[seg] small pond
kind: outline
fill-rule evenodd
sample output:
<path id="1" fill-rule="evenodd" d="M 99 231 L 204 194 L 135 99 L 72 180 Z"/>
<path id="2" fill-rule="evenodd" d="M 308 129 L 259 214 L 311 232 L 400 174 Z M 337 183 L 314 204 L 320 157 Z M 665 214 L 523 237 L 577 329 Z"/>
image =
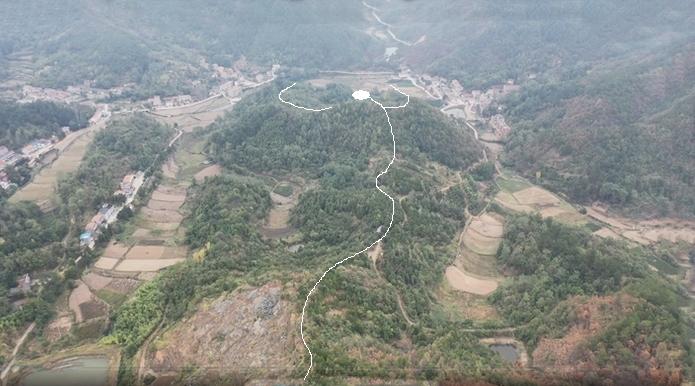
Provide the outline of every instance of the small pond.
<path id="1" fill-rule="evenodd" d="M 519 359 L 519 354 L 517 351 L 516 347 L 510 344 L 493 344 L 489 346 L 491 350 L 497 353 L 505 362 L 514 363 Z"/>
<path id="2" fill-rule="evenodd" d="M 95 386 L 106 385 L 108 381 L 109 369 L 110 364 L 108 358 L 104 357 L 80 357 L 62 361 L 54 367 L 50 369 L 39 368 L 29 373 L 21 382 L 21 386 Z"/>

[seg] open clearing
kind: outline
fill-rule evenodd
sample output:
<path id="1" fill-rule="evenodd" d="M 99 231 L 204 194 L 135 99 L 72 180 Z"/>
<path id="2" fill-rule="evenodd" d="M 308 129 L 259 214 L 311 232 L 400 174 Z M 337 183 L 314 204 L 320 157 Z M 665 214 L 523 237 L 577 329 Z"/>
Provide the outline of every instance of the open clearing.
<path id="1" fill-rule="evenodd" d="M 162 258 L 166 247 L 160 246 L 150 246 L 134 245 L 128 253 L 125 258 L 128 259 L 157 259 Z"/>
<path id="2" fill-rule="evenodd" d="M 668 241 L 673 243 L 682 242 L 691 244 L 695 244 L 695 222 L 677 219 L 665 218 L 639 221 L 609 214 L 604 208 L 595 205 L 587 208 L 587 214 L 592 218 L 606 225 L 606 232 L 602 229 L 596 232 L 597 236 L 614 238 L 621 237 L 642 245 L 650 245 L 662 241 Z"/>
<path id="3" fill-rule="evenodd" d="M 175 162 L 174 157 L 175 156 L 171 156 L 167 161 L 162 168 L 162 173 L 164 177 L 172 179 L 175 179 L 179 169 Z"/>
<path id="4" fill-rule="evenodd" d="M 175 223 L 179 224 L 183 220 L 183 216 L 179 213 L 175 211 L 167 210 L 156 210 L 148 207 L 142 208 L 142 213 L 148 221 L 159 223 Z"/>
<path id="5" fill-rule="evenodd" d="M 504 227 L 502 221 L 486 213 L 479 217 L 472 220 L 469 226 L 471 230 L 473 230 L 482 235 L 487 237 L 502 238 L 504 231 Z"/>
<path id="6" fill-rule="evenodd" d="M 522 205 L 534 205 L 547 206 L 556 205 L 560 203 L 559 199 L 551 193 L 546 190 L 533 186 L 513 193 L 514 198 Z"/>
<path id="7" fill-rule="evenodd" d="M 441 285 L 436 294 L 438 300 L 436 312 L 444 314 L 446 319 L 451 320 L 463 320 L 468 319 L 476 321 L 495 321 L 500 320 L 500 316 L 496 308 L 489 303 L 484 297 L 459 290 L 452 287 L 448 280 L 444 280 Z"/>
<path id="8" fill-rule="evenodd" d="M 174 194 L 166 193 L 158 189 L 153 192 L 151 199 L 159 201 L 172 202 L 183 203 L 186 197 L 185 194 Z"/>
<path id="9" fill-rule="evenodd" d="M 212 123 L 216 119 L 232 108 L 233 104 L 226 98 L 220 95 L 220 96 L 208 100 L 204 102 L 190 105 L 173 108 L 161 108 L 155 109 L 149 114 L 161 122 L 171 125 L 177 124 L 184 132 L 191 132 L 198 127 L 204 127 Z"/>
<path id="10" fill-rule="evenodd" d="M 282 185 L 290 185 L 292 188 L 292 195 L 288 197 L 283 196 L 272 191 L 270 195 L 273 205 L 266 220 L 261 229 L 261 233 L 268 238 L 284 238 L 296 232 L 289 226 L 289 220 L 291 211 L 296 205 L 302 190 L 300 186 L 284 181 Z"/>
<path id="11" fill-rule="evenodd" d="M 353 74 L 345 73 L 322 73 L 320 77 L 308 80 L 311 85 L 317 87 L 325 87 L 329 84 L 333 83 L 342 84 L 347 86 L 354 90 L 362 89 L 367 90 L 392 91 L 392 89 L 389 85 L 399 81 L 398 88 L 402 91 L 412 97 L 428 100 L 432 99 L 422 90 L 414 86 L 408 81 L 406 82 L 395 74 L 379 74 L 357 73 Z"/>
<path id="12" fill-rule="evenodd" d="M 126 272 L 155 272 L 172 265 L 176 264 L 185 260 L 182 258 L 177 258 L 175 259 L 133 259 L 123 260 L 115 269 L 115 271 Z"/>
<path id="13" fill-rule="evenodd" d="M 476 295 L 487 295 L 497 288 L 499 275 L 496 264 L 496 254 L 501 243 L 504 232 L 503 218 L 496 214 L 482 213 L 484 214 L 472 218 L 462 232 L 459 239 L 458 254 L 453 264 L 446 269 L 445 276 L 450 286 L 454 289 Z"/>
<path id="14" fill-rule="evenodd" d="M 156 210 L 178 210 L 182 203 L 183 202 L 177 201 L 163 201 L 152 199 L 148 202 L 148 208 Z"/>
<path id="15" fill-rule="evenodd" d="M 516 212 L 527 213 L 538 213 L 545 218 L 552 218 L 562 223 L 574 225 L 582 225 L 587 223 L 586 217 L 578 212 L 573 206 L 566 202 L 556 195 L 542 188 L 521 180 L 516 177 L 511 178 L 501 177 L 496 180 L 498 185 L 501 189 L 495 197 L 495 202 L 508 209 Z"/>
<path id="16" fill-rule="evenodd" d="M 82 281 L 91 289 L 95 291 L 102 289 L 108 286 L 113 280 L 112 278 L 103 276 L 92 272 L 90 272 L 82 277 Z"/>
<path id="17" fill-rule="evenodd" d="M 126 245 L 118 243 L 114 241 L 110 243 L 104 251 L 102 256 L 110 258 L 119 259 L 123 257 L 127 252 L 129 248 Z"/>
<path id="18" fill-rule="evenodd" d="M 490 237 L 484 236 L 476 231 L 470 229 L 461 237 L 466 248 L 480 255 L 496 255 L 499 246 L 501 242 L 500 237 Z"/>
<path id="19" fill-rule="evenodd" d="M 239 368 L 255 368 L 272 364 L 272 376 L 288 375 L 295 368 L 298 352 L 301 345 L 296 327 L 297 316 L 292 313 L 294 308 L 288 300 L 287 291 L 278 283 L 268 283 L 261 287 L 255 288 L 242 288 L 200 305 L 195 313 L 166 331 L 154 340 L 148 349 L 143 347 L 144 362 L 142 372 L 152 369 L 158 375 L 177 375 L 185 365 L 219 369 L 222 373 L 231 372 Z"/>
<path id="20" fill-rule="evenodd" d="M 498 285 L 496 281 L 491 279 L 480 279 L 467 274 L 457 267 L 455 266 L 448 266 L 445 273 L 447 280 L 452 287 L 458 290 L 478 295 L 488 295 L 497 289 Z"/>
<path id="21" fill-rule="evenodd" d="M 112 258 L 106 257 L 102 257 L 95 263 L 95 267 L 100 269 L 107 270 L 112 270 L 119 261 L 119 259 Z"/>
<path id="22" fill-rule="evenodd" d="M 221 167 L 222 166 L 214 164 L 216 165 L 211 165 L 205 168 L 199 172 L 195 174 L 194 178 L 195 178 L 196 182 L 202 182 L 206 179 L 204 178 L 220 175 L 222 171 Z"/>
<path id="23" fill-rule="evenodd" d="M 77 282 L 77 286 L 71 293 L 68 301 L 70 310 L 74 313 L 76 323 L 80 323 L 87 320 L 103 316 L 106 314 L 107 307 L 94 296 L 87 285 L 83 281 L 79 280 Z"/>

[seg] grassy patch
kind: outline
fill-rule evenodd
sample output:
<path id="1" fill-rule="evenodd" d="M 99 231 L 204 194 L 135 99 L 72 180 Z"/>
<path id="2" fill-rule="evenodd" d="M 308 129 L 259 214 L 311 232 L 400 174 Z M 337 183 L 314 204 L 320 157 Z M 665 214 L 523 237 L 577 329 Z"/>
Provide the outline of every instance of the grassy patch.
<path id="1" fill-rule="evenodd" d="M 276 186 L 274 190 L 274 193 L 276 193 L 280 195 L 285 197 L 289 197 L 292 196 L 293 192 L 293 187 L 290 185 L 285 184 L 281 184 L 277 186 Z"/>
<path id="2" fill-rule="evenodd" d="M 532 185 L 526 182 L 514 179 L 515 180 L 502 178 L 497 180 L 497 184 L 499 185 L 502 190 L 512 193 L 531 187 Z"/>
<path id="3" fill-rule="evenodd" d="M 123 304 L 127 299 L 127 295 L 105 289 L 101 289 L 96 292 L 97 296 L 101 299 L 108 303 L 111 307 L 116 308 Z"/>
<path id="4" fill-rule="evenodd" d="M 410 87 L 413 85 L 411 81 L 404 79 L 392 79 L 387 82 L 390 84 L 392 84 L 398 87 Z"/>
<path id="5" fill-rule="evenodd" d="M 594 232 L 599 230 L 603 228 L 603 226 L 595 222 L 591 221 L 584 224 L 584 227 L 588 229 L 590 232 Z"/>
<path id="6" fill-rule="evenodd" d="M 73 334 L 79 341 L 96 339 L 101 337 L 104 329 L 104 321 L 101 319 L 94 319 L 96 320 L 89 321 L 73 327 Z"/>
<path id="7" fill-rule="evenodd" d="M 676 275 L 681 273 L 681 268 L 671 262 L 652 255 L 648 255 L 647 258 L 648 263 L 657 269 L 662 273 L 668 275 Z"/>

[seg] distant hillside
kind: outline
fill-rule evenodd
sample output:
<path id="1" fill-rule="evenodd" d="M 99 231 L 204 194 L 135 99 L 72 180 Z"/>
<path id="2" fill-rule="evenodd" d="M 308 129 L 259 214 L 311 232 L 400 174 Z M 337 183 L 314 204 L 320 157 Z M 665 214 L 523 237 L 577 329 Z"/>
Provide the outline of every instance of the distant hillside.
<path id="1" fill-rule="evenodd" d="M 334 106 L 333 110 L 317 113 L 300 110 L 281 103 L 277 98 L 278 88 L 272 87 L 239 103 L 231 114 L 214 124 L 214 133 L 210 141 L 211 152 L 217 160 L 227 166 L 238 164 L 257 171 L 283 170 L 288 171 L 305 169 L 316 170 L 330 162 L 344 162 L 364 170 L 370 159 L 381 152 L 390 151 L 391 137 L 383 111 L 375 104 L 369 101 L 355 101 L 350 96 L 351 90 L 340 87 L 334 87 L 324 90 L 300 88 L 287 93 L 287 97 L 311 106 Z M 421 101 L 412 100 L 408 108 L 390 111 L 397 142 L 397 153 L 417 158 L 434 160 L 453 168 L 466 168 L 482 156 L 481 149 L 468 130 L 461 129 L 453 120 Z M 396 97 L 374 96 L 382 100 Z M 384 103 L 401 104 L 402 100 Z"/>
<path id="2" fill-rule="evenodd" d="M 110 87 L 134 81 L 142 89 L 168 93 L 187 92 L 191 80 L 205 71 L 202 60 L 226 66 L 243 57 L 256 64 L 269 65 L 274 63 L 310 69 L 341 69 L 366 64 L 383 54 L 383 48 L 362 31 L 367 28 L 361 4 L 334 0 L 326 2 L 274 0 L 252 1 L 174 1 L 92 0 L 82 1 L 68 0 L 58 5 L 48 0 L 29 0 L 25 2 L 0 4 L 0 28 L 5 36 L 0 39 L 0 57 L 11 52 L 32 52 L 37 59 L 36 83 L 52 87 L 61 87 L 93 78 L 100 87 Z"/>
<path id="3" fill-rule="evenodd" d="M 639 51 L 646 51 L 692 35 L 695 30 L 695 10 L 692 3 L 676 0 L 655 2 L 646 0 L 623 1 L 619 0 L 561 1 L 515 0 L 490 1 L 480 0 L 462 2 L 445 0 L 423 1 L 396 1 L 370 0 L 366 2 L 377 6 L 383 19 L 394 26 L 393 31 L 401 38 L 414 43 L 424 36 L 421 42 L 409 47 L 400 47 L 408 65 L 418 70 L 460 80 L 465 87 L 479 87 L 499 83 L 511 78 L 521 80 L 532 74 L 541 74 L 550 70 L 573 71 L 584 68 L 590 63 Z"/>
<path id="4" fill-rule="evenodd" d="M 695 44 L 686 44 L 634 63 L 620 63 L 599 68 L 589 74 L 570 80 L 534 85 L 510 100 L 508 115 L 514 130 L 508 145 L 508 160 L 520 171 L 530 176 L 539 170 L 543 172 L 543 182 L 584 202 L 599 200 L 615 205 L 637 209 L 634 214 L 647 214 L 654 211 L 695 215 Z"/>

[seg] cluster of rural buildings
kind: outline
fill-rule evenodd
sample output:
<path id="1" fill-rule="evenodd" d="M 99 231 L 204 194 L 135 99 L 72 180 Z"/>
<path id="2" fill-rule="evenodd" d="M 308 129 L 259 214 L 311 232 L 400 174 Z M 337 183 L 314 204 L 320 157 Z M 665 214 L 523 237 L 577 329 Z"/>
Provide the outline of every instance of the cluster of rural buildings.
<path id="1" fill-rule="evenodd" d="M 144 172 L 140 171 L 135 173 L 126 175 L 121 182 L 118 190 L 113 194 L 116 196 L 123 196 L 124 200 L 122 204 L 115 205 L 106 203 L 102 205 L 98 211 L 89 221 L 80 235 L 80 245 L 93 248 L 96 240 L 104 229 L 115 222 L 120 211 L 131 204 L 145 180 Z"/>
<path id="2" fill-rule="evenodd" d="M 16 309 L 20 308 L 25 305 L 28 300 L 28 296 L 35 292 L 36 288 L 43 284 L 40 280 L 33 280 L 28 273 L 21 276 L 16 280 L 16 286 L 9 289 L 8 296 L 12 302 L 12 306 Z"/>
<path id="3" fill-rule="evenodd" d="M 190 95 L 180 95 L 168 97 L 163 98 L 159 96 L 155 96 L 148 99 L 147 102 L 153 107 L 176 107 L 186 105 L 194 102 L 194 98 Z"/>
<path id="4" fill-rule="evenodd" d="M 401 78 L 410 79 L 421 85 L 421 89 L 433 97 L 442 99 L 448 108 L 456 108 L 462 111 L 466 120 L 473 122 L 487 123 L 492 131 L 495 139 L 504 139 L 511 130 L 499 110 L 494 110 L 495 104 L 508 95 L 520 90 L 520 86 L 510 79 L 506 83 L 492 86 L 486 90 L 467 90 L 456 80 L 448 80 L 440 77 L 427 75 L 414 75 L 408 70 L 404 68 L 399 75 Z M 532 73 L 529 78 L 536 77 Z"/>
<path id="5" fill-rule="evenodd" d="M 19 103 L 29 103 L 39 101 L 46 101 L 72 103 L 101 100 L 121 96 L 127 91 L 135 87 L 134 83 L 126 84 L 108 89 L 95 88 L 91 81 L 86 81 L 80 84 L 69 86 L 64 90 L 36 87 L 28 85 L 23 85 L 21 93 L 21 99 L 18 100 Z"/>
<path id="6" fill-rule="evenodd" d="M 50 139 L 37 139 L 24 146 L 19 153 L 9 149 L 4 146 L 0 146 L 0 188 L 7 190 L 12 184 L 6 171 L 5 168 L 9 166 L 13 166 L 22 160 L 27 160 L 28 167 L 34 167 L 45 155 L 53 150 L 58 138 L 54 136 Z M 65 127 L 61 129 L 69 134 L 69 128 Z"/>
<path id="7" fill-rule="evenodd" d="M 22 159 L 21 155 L 11 150 L 4 146 L 0 146 L 0 188 L 7 190 L 12 184 L 5 170 L 5 167 L 14 165 L 15 164 Z"/>

